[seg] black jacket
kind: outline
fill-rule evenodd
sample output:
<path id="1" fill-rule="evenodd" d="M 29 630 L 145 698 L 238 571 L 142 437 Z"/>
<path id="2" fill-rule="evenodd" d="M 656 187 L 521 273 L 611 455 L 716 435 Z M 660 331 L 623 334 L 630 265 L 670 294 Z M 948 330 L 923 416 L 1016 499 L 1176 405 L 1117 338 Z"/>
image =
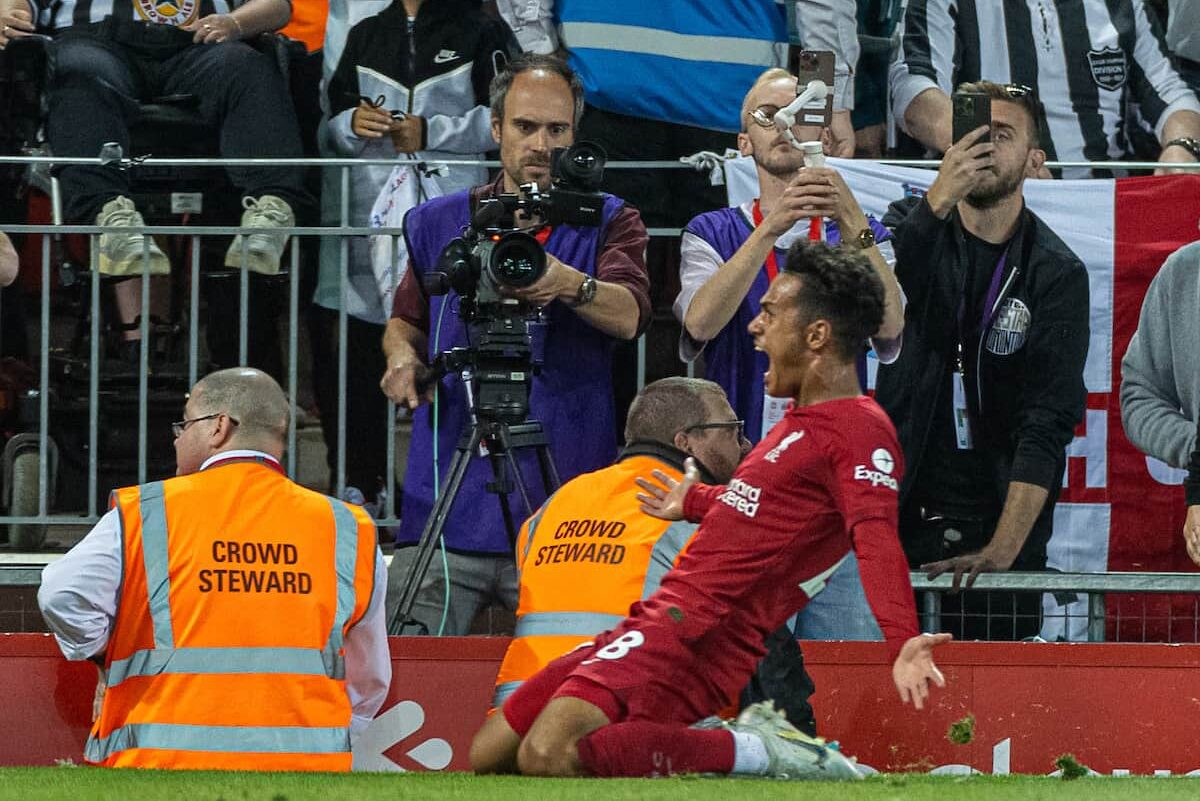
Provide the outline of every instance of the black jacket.
<path id="1" fill-rule="evenodd" d="M 1009 247 L 996 309 L 999 313 L 981 337 L 976 353 L 966 353 L 964 375 L 976 446 L 985 455 L 998 496 L 1003 499 L 1011 480 L 1047 487 L 1051 495 L 1018 560 L 1018 565 L 1045 565 L 1045 545 L 1051 534 L 1052 513 L 1065 465 L 1065 451 L 1084 412 L 1087 397 L 1083 377 L 1089 339 L 1089 277 L 1080 259 L 1035 215 L 1026 208 Z M 924 199 L 909 198 L 893 203 L 883 223 L 895 232 L 896 276 L 908 299 L 902 354 L 894 364 L 880 366 L 876 397 L 895 424 L 908 468 L 899 495 L 902 506 L 913 487 L 926 448 L 942 381 L 949 381 L 958 344 L 958 311 L 966 279 L 964 234 L 957 211 L 940 221 Z"/>
<path id="2" fill-rule="evenodd" d="M 411 91 L 409 107 L 398 111 L 427 115 L 432 110 L 422 107 L 422 94 L 448 91 L 442 84 L 450 82 L 455 93 L 473 89 L 475 105 L 487 106 L 489 84 L 493 76 L 505 67 L 509 55 L 518 51 L 515 39 L 505 22 L 486 15 L 473 0 L 439 0 L 422 4 L 415 20 L 413 34 L 409 36 L 406 10 L 398 0 L 378 14 L 362 20 L 351 29 L 328 90 L 330 117 L 358 105 L 360 91 L 356 72 L 361 66 L 387 77 Z M 457 77 L 465 65 L 470 65 L 469 75 Z"/>

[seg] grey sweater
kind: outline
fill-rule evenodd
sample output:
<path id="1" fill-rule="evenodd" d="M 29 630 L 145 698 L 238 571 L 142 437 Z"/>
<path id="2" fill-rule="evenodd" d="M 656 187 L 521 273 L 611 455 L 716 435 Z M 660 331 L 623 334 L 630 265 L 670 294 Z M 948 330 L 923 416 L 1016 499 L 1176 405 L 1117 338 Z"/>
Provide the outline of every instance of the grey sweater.
<path id="1" fill-rule="evenodd" d="M 1175 467 L 1186 467 L 1197 441 L 1197 422 L 1200 418 L 1200 241 L 1179 249 L 1169 257 L 1150 285 L 1142 307 L 1138 328 L 1123 359 L 1120 398 L 1123 426 L 1130 441 L 1142 451 Z"/>
<path id="2" fill-rule="evenodd" d="M 1200 505 L 1200 448 L 1192 453 L 1188 475 L 1185 481 L 1185 490 L 1186 502 L 1188 506 Z M 1200 424 L 1198 424 L 1197 438 L 1200 439 Z"/>

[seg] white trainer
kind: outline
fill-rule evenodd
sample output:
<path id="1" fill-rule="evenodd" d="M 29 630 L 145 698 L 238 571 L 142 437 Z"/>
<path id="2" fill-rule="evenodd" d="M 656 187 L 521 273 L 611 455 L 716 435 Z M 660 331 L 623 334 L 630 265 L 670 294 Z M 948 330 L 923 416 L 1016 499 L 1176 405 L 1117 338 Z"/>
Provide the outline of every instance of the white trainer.
<path id="1" fill-rule="evenodd" d="M 224 262 L 225 266 L 240 269 L 243 265 L 243 250 L 247 269 L 254 272 L 269 275 L 278 274 L 282 255 L 289 236 L 283 233 L 263 232 L 236 236 L 227 252 Z M 256 200 L 249 197 L 243 198 L 244 212 L 240 223 L 243 228 L 287 228 L 295 226 L 295 215 L 289 204 L 280 198 L 272 195 L 264 195 Z"/>
<path id="2" fill-rule="evenodd" d="M 101 274 L 115 276 L 139 275 L 146 271 L 152 275 L 170 274 L 170 262 L 151 237 L 139 232 L 118 229 L 141 227 L 145 225 L 143 218 L 129 198 L 121 196 L 106 203 L 98 214 L 95 221 L 97 226 L 114 229 L 101 234 L 99 242 L 99 263 L 98 270 Z"/>
<path id="3" fill-rule="evenodd" d="M 731 726 L 733 731 L 754 734 L 761 738 L 768 753 L 767 776 L 779 779 L 806 780 L 859 780 L 863 778 L 852 761 L 823 739 L 810 737 L 797 729 L 788 722 L 782 712 L 777 711 L 771 701 L 761 701 L 744 709 Z"/>

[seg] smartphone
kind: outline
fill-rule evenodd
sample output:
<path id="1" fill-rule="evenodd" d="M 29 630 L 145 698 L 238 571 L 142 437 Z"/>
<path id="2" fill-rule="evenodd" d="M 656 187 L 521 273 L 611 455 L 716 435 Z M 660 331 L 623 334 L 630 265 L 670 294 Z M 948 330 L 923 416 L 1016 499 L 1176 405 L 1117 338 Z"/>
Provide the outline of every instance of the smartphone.
<path id="1" fill-rule="evenodd" d="M 816 125 L 827 127 L 832 123 L 834 76 L 834 52 L 827 51 L 800 50 L 796 56 L 794 71 L 798 78 L 797 95 L 803 93 L 810 81 L 819 79 L 825 83 L 828 88 L 828 92 L 824 101 L 813 101 L 805 105 L 797 117 L 797 125 Z"/>
<path id="2" fill-rule="evenodd" d="M 952 142 L 958 142 L 962 137 L 981 126 L 991 124 L 991 96 L 983 93 L 957 92 L 952 95 Z M 991 141 L 989 129 L 976 143 Z"/>

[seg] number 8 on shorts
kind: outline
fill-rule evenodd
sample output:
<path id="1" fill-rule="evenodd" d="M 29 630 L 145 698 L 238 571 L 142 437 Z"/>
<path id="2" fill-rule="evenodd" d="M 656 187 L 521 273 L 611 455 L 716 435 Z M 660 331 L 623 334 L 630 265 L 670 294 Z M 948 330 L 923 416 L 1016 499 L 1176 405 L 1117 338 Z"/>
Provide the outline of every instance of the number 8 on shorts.
<path id="1" fill-rule="evenodd" d="M 634 630 L 628 632 L 595 653 L 593 658 L 585 661 L 581 664 L 588 664 L 595 659 L 614 660 L 620 659 L 627 655 L 629 651 L 644 644 L 645 640 L 644 635 L 639 631 Z"/>

